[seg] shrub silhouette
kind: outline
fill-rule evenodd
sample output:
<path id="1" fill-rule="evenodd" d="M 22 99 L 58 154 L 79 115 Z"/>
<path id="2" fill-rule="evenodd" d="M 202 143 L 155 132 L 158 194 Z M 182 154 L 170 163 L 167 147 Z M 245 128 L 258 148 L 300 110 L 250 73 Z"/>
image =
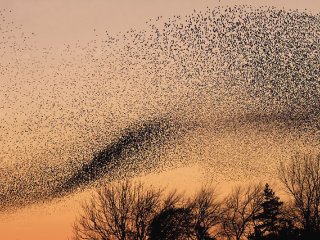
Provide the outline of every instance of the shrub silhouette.
<path id="1" fill-rule="evenodd" d="M 172 207 L 162 211 L 157 215 L 155 217 L 151 223 L 150 228 L 150 235 L 149 233 L 150 240 L 178 240 L 191 239 L 192 235 L 192 228 L 193 228 L 191 220 L 192 218 L 192 208 L 186 208 L 182 207 L 178 208 Z"/>

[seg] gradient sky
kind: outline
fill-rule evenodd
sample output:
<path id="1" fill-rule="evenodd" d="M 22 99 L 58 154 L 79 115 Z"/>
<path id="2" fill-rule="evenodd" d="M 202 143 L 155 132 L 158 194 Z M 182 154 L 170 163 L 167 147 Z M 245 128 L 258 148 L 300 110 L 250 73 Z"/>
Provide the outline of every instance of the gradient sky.
<path id="1" fill-rule="evenodd" d="M 154 18 L 158 16 L 169 17 L 177 14 L 181 15 L 189 13 L 194 9 L 200 10 L 204 9 L 208 6 L 212 7 L 220 5 L 236 5 L 249 4 L 255 6 L 264 6 L 269 5 L 288 9 L 290 8 L 318 12 L 320 8 L 320 1 L 308 0 L 303 1 L 297 0 L 262 0 L 258 1 L 246 0 L 203 0 L 199 1 L 191 0 L 111 0 L 13 0 L 0 0 L 0 7 L 13 10 L 13 14 L 14 20 L 18 23 L 22 23 L 26 31 L 35 33 L 40 44 L 59 45 L 77 40 L 85 41 L 89 39 L 94 35 L 93 30 L 96 29 L 96 33 L 102 34 L 107 30 L 112 33 L 120 31 L 124 31 L 132 27 L 136 28 L 144 24 L 144 22 L 150 18 Z"/>
<path id="2" fill-rule="evenodd" d="M 73 43 L 78 40 L 84 42 L 91 40 L 96 34 L 101 35 L 106 31 L 113 33 L 130 29 L 131 27 L 138 28 L 142 27 L 147 20 L 158 16 L 169 17 L 176 14 L 182 15 L 190 13 L 194 9 L 200 10 L 220 5 L 249 4 L 255 6 L 275 6 L 280 8 L 305 10 L 316 13 L 320 11 L 320 1 L 312 0 L 258 0 L 200 0 L 83 0 L 0 0 L 0 9 L 12 10 L 11 18 L 17 25 L 23 25 L 24 32 L 34 33 L 37 44 L 42 47 L 55 46 L 60 46 L 67 43 Z M 54 203 L 50 206 L 36 206 L 9 214 L 0 215 L 0 240 L 39 240 L 45 239 L 49 240 L 66 239 L 70 236 L 70 228 L 75 216 L 74 210 L 79 204 L 82 195 L 75 195 L 63 202 Z M 180 176 L 175 184 L 186 188 L 192 184 L 196 185 L 197 180 L 202 176 L 199 170 L 183 168 L 172 172 L 148 176 L 145 180 L 152 183 L 161 182 L 165 185 L 169 184 L 172 176 Z M 226 138 L 221 140 L 226 145 L 232 143 L 237 146 L 233 151 L 245 155 L 247 148 L 241 149 L 240 139 L 232 140 Z M 256 150 L 255 145 L 261 142 L 269 144 L 265 139 L 253 139 L 252 149 Z M 203 156 L 212 154 L 204 151 Z M 280 150 L 275 148 L 274 152 Z"/>

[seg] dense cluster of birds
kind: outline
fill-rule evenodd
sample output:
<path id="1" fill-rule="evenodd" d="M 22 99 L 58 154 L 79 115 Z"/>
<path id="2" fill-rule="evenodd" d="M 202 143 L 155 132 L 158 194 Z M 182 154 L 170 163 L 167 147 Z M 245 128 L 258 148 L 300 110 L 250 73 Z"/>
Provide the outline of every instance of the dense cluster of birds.
<path id="1" fill-rule="evenodd" d="M 258 156 L 265 159 L 269 156 L 259 152 L 275 145 L 283 152 L 288 153 L 290 144 L 319 151 L 320 144 L 320 15 L 292 10 L 284 10 L 268 7 L 232 6 L 195 11 L 188 16 L 175 16 L 169 19 L 158 18 L 148 21 L 142 30 L 132 29 L 116 35 L 96 35 L 92 41 L 85 44 L 78 42 L 59 48 L 40 48 L 36 42 L 36 34 L 28 34 L 9 20 L 9 11 L 0 9 L 0 174 L 0 210 L 8 209 L 64 195 L 91 184 L 100 179 L 114 179 L 128 175 L 140 174 L 191 161 L 203 164 L 213 175 L 223 177 L 227 180 L 240 180 L 244 174 L 248 176 L 274 175 L 278 162 L 271 159 L 267 163 L 256 162 Z M 224 153 L 236 148 L 234 156 Z M 173 153 L 172 162 L 163 160 Z M 246 150 L 245 156 L 241 156 L 241 148 Z M 184 151 L 177 146 L 184 145 Z M 264 136 L 260 140 L 255 136 Z"/>

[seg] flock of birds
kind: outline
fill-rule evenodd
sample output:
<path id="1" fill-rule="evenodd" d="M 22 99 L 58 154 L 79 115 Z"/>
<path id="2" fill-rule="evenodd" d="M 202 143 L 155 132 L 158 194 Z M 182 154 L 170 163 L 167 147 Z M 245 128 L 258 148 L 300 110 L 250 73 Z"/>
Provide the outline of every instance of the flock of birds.
<path id="1" fill-rule="evenodd" d="M 85 44 L 78 42 L 59 48 L 37 46 L 36 34 L 25 33 L 22 27 L 9 20 L 11 14 L 6 10 L 0 10 L 0 175 L 0 210 L 6 210 L 66 195 L 89 186 L 102 179 L 115 179 L 172 167 L 184 161 L 198 162 L 197 157 L 191 159 L 179 158 L 178 145 L 197 142 L 192 140 L 208 134 L 238 134 L 240 142 L 253 132 L 266 132 L 276 139 L 282 138 L 302 139 L 305 145 L 319 151 L 320 144 L 320 15 L 292 10 L 282 10 L 270 7 L 254 8 L 246 6 L 208 8 L 204 11 L 196 11 L 186 16 L 177 16 L 167 19 L 161 17 L 148 21 L 142 30 L 131 29 L 126 32 L 115 35 L 96 35 L 93 40 Z M 221 163 L 218 156 L 206 156 L 202 163 L 215 174 L 223 166 L 226 180 L 239 180 L 249 165 L 263 166 L 262 162 L 254 163 L 245 158 Z M 271 166 L 266 173 L 273 175 L 277 163 L 265 163 Z M 255 177 L 265 173 L 257 167 L 250 174 Z M 164 160 L 169 152 L 176 154 L 172 162 Z M 194 148 L 202 148 L 201 143 Z"/>

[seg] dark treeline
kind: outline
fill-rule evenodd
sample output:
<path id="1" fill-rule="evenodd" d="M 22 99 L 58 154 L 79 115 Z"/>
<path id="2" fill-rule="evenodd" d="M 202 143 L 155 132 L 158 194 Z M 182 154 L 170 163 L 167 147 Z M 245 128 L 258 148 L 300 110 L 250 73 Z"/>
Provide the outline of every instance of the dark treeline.
<path id="1" fill-rule="evenodd" d="M 74 240 L 171 240 L 187 240 L 192 239 L 201 240 L 226 239 L 231 240 L 235 239 L 262 240 L 291 240 L 320 239 L 320 155 L 315 156 L 309 155 L 295 155 L 290 163 L 279 165 L 279 178 L 288 195 L 285 201 L 281 200 L 268 184 L 253 184 L 235 187 L 225 198 L 220 197 L 215 189 L 211 186 L 202 188 L 193 197 L 188 197 L 175 191 L 166 194 L 162 189 L 151 188 L 139 183 L 125 181 L 109 184 L 99 189 L 89 202 L 83 205 L 83 212 L 74 224 Z"/>

